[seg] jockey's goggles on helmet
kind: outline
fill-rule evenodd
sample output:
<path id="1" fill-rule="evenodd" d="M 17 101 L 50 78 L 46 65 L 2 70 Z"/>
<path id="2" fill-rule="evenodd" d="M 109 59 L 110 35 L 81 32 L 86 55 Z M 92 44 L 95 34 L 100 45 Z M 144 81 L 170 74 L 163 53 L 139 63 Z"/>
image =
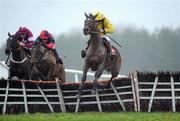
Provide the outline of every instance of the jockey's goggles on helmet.
<path id="1" fill-rule="evenodd" d="M 43 38 L 42 41 L 47 41 L 49 39 L 47 38 Z"/>
<path id="2" fill-rule="evenodd" d="M 102 20 L 96 20 L 97 23 L 100 22 L 98 23 L 102 22 L 103 18 Z"/>
<path id="3" fill-rule="evenodd" d="M 20 35 L 25 36 L 27 34 L 25 33 L 20 33 Z"/>
<path id="4" fill-rule="evenodd" d="M 26 37 L 26 33 L 20 33 L 20 37 L 24 39 Z"/>

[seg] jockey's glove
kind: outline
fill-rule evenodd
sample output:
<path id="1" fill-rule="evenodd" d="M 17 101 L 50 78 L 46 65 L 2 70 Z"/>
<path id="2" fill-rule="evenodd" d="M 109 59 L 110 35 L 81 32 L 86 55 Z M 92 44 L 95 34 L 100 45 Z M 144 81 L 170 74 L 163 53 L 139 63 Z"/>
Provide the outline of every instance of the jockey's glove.
<path id="1" fill-rule="evenodd" d="M 104 33 L 105 35 L 105 33 L 104 29 L 100 29 L 100 33 Z"/>
<path id="2" fill-rule="evenodd" d="M 25 47 L 25 44 L 22 42 L 19 43 L 19 44 L 24 47 Z"/>
<path id="3" fill-rule="evenodd" d="M 99 30 L 101 31 L 99 32 L 104 33 L 104 30 L 102 29 Z"/>
<path id="4" fill-rule="evenodd" d="M 47 48 L 47 44 L 43 43 L 42 42 L 42 47 L 43 45 L 46 49 Z"/>

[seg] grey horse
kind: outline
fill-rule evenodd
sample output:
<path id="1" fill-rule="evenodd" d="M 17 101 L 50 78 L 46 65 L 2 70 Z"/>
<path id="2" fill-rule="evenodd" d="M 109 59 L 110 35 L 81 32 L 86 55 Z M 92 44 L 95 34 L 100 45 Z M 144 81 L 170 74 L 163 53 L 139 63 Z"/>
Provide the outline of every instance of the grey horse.
<path id="1" fill-rule="evenodd" d="M 84 26 L 83 31 L 85 35 L 90 35 L 90 44 L 86 53 L 86 56 L 84 62 L 83 69 L 83 73 L 80 86 L 78 90 L 77 98 L 80 98 L 81 96 L 84 85 L 84 83 L 86 79 L 86 75 L 89 69 L 90 69 L 93 71 L 95 71 L 95 78 L 93 84 L 93 89 L 92 94 L 96 94 L 96 91 L 97 87 L 101 87 L 100 83 L 99 85 L 98 83 L 98 79 L 102 74 L 104 70 L 106 70 L 110 71 L 112 76 L 111 77 L 107 84 L 108 85 L 103 85 L 103 87 L 109 87 L 112 80 L 114 78 L 118 76 L 121 66 L 121 57 L 119 52 L 116 47 L 112 47 L 115 51 L 114 58 L 112 59 L 108 56 L 108 52 L 107 49 L 104 44 L 104 40 L 101 36 L 100 38 L 99 31 L 97 25 L 97 23 L 95 19 L 97 15 L 93 16 L 92 14 L 88 15 L 85 13 L 86 18 L 84 22 Z"/>

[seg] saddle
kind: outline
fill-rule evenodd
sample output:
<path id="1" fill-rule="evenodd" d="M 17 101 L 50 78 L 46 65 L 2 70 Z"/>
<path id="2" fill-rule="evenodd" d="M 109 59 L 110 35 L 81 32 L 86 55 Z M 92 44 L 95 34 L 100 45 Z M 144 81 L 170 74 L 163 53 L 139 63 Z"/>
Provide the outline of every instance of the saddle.
<path id="1" fill-rule="evenodd" d="M 104 40 L 103 42 L 105 47 L 106 47 L 108 54 L 111 52 L 111 55 L 114 56 L 115 56 L 116 52 L 116 51 L 113 46 L 110 45 L 108 46 L 107 42 L 108 44 L 107 40 Z M 112 50 L 109 50 L 109 46 L 111 46 L 110 49 Z"/>
<path id="2" fill-rule="evenodd" d="M 116 51 L 112 46 L 111 48 L 111 54 L 115 56 L 116 52 Z"/>

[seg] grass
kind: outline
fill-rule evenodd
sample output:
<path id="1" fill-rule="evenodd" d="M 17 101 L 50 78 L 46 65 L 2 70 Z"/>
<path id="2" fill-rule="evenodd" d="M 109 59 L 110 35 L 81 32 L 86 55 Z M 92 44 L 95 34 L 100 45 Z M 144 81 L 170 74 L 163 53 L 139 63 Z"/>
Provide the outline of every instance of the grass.
<path id="1" fill-rule="evenodd" d="M 0 115 L 0 121 L 180 121 L 180 115 L 179 113 L 167 112 L 155 112 L 151 113 L 143 112 L 117 112 L 109 113 L 91 112 L 85 112 L 83 113 L 64 113 L 46 114 L 40 113 L 32 114 L 28 114 L 10 115 Z"/>

